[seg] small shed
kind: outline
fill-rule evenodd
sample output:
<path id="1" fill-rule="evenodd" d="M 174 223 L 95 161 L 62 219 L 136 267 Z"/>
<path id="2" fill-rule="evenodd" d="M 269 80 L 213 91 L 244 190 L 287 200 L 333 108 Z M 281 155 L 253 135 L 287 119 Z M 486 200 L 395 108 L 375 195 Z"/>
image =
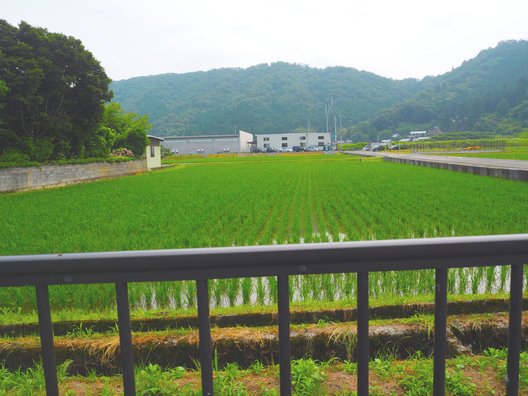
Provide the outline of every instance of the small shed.
<path id="1" fill-rule="evenodd" d="M 149 141 L 147 146 L 145 155 L 146 155 L 148 169 L 156 168 L 161 167 L 161 143 L 165 139 L 151 135 L 147 135 L 148 141 Z"/>

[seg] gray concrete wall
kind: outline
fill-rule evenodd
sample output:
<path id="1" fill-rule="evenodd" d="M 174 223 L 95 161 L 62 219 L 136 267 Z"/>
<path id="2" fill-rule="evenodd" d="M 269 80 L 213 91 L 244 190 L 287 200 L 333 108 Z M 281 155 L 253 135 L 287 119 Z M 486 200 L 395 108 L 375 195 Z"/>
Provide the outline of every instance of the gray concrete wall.
<path id="1" fill-rule="evenodd" d="M 92 180 L 121 176 L 131 174 L 139 173 L 147 171 L 147 163 L 145 159 L 116 163 L 107 163 L 103 162 L 99 163 L 62 165 L 47 165 L 38 167 L 16 168 L 0 169 L 0 192 L 10 192 L 43 188 L 54 186 L 58 186 Z"/>
<path id="2" fill-rule="evenodd" d="M 454 171 L 470 173 L 483 176 L 489 176 L 522 181 L 528 181 L 528 170 L 502 167 L 504 168 L 490 166 L 465 164 L 433 161 L 429 161 L 424 159 L 415 159 L 407 157 L 388 156 L 384 156 L 383 159 L 385 161 L 408 164 L 431 167 L 433 168 L 446 169 Z"/>

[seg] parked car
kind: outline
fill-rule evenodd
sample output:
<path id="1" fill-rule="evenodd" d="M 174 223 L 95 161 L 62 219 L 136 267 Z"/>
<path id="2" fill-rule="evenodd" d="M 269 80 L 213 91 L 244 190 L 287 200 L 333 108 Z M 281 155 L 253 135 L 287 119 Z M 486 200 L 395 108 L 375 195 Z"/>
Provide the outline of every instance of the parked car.
<path id="1" fill-rule="evenodd" d="M 293 146 L 292 148 L 293 152 L 303 152 L 304 150 L 304 148 L 300 146 Z"/>
<path id="2" fill-rule="evenodd" d="M 278 149 L 278 152 L 284 153 L 289 152 L 293 152 L 293 149 L 292 148 L 282 147 Z"/>
<path id="3" fill-rule="evenodd" d="M 277 150 L 271 147 L 267 147 L 265 151 L 265 152 L 269 153 L 273 153 L 278 151 Z"/>
<path id="4" fill-rule="evenodd" d="M 305 151 L 310 152 L 314 152 L 319 151 L 318 147 L 316 146 L 309 146 L 305 148 Z"/>
<path id="5" fill-rule="evenodd" d="M 251 147 L 250 150 L 251 153 L 263 153 L 266 152 L 262 149 L 258 147 Z"/>
<path id="6" fill-rule="evenodd" d="M 362 149 L 364 151 L 368 151 L 369 147 L 369 145 L 365 145 Z"/>
<path id="7" fill-rule="evenodd" d="M 400 145 L 393 145 L 389 147 L 389 150 L 400 150 Z"/>

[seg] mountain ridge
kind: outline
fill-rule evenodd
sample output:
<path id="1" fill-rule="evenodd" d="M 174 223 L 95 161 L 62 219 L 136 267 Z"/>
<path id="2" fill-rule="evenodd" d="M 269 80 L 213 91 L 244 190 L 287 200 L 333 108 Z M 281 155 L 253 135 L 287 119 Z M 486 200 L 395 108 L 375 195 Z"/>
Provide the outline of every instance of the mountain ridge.
<path id="1" fill-rule="evenodd" d="M 525 122 L 517 113 L 524 114 L 523 108 L 517 109 L 528 97 L 522 88 L 528 80 L 528 41 L 509 40 L 499 43 L 496 47 L 483 50 L 475 57 L 465 61 L 458 67 L 444 74 L 416 79 L 396 80 L 353 68 L 338 66 L 315 68 L 304 65 L 281 62 L 267 63 L 244 68 L 224 68 L 186 73 L 168 73 L 151 76 L 142 76 L 113 82 L 114 99 L 122 104 L 125 110 L 148 115 L 154 127 L 153 132 L 162 136 L 225 133 L 238 129 L 259 133 L 286 132 L 311 128 L 317 130 L 326 130 L 326 107 L 333 101 L 332 114 L 328 119 L 332 129 L 335 121 L 349 137 L 361 140 L 377 134 L 388 135 L 413 126 L 426 128 L 436 126 L 447 131 L 479 129 L 496 133 L 504 133 L 507 128 L 513 133 L 523 130 Z M 498 104 L 505 100 L 503 112 L 499 118 L 495 113 Z M 509 116 L 511 126 L 499 126 Z"/>

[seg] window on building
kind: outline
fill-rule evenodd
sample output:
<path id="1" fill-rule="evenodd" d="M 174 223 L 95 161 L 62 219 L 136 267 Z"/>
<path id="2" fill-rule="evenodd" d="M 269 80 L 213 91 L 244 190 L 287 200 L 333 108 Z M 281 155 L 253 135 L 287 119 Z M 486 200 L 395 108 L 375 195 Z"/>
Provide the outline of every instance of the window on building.
<path id="1" fill-rule="evenodd" d="M 300 143 L 300 147 L 304 147 L 302 148 L 306 147 L 306 143 Z"/>
<path id="2" fill-rule="evenodd" d="M 318 146 L 324 146 L 325 145 L 324 142 L 318 142 Z"/>
<path id="3" fill-rule="evenodd" d="M 266 143 L 262 146 L 264 146 L 264 148 L 268 148 L 269 146 L 270 145 Z"/>
<path id="4" fill-rule="evenodd" d="M 283 135 L 282 139 L 283 141 L 288 140 L 288 137 L 284 137 Z"/>
<path id="5" fill-rule="evenodd" d="M 150 146 L 150 157 L 155 157 L 155 153 L 154 146 L 152 143 Z"/>
<path id="6" fill-rule="evenodd" d="M 265 141 L 269 141 L 269 137 L 264 137 L 263 140 Z"/>
<path id="7" fill-rule="evenodd" d="M 320 140 L 324 140 L 324 136 L 318 136 L 319 141 Z"/>
<path id="8" fill-rule="evenodd" d="M 300 140 L 306 140 L 306 136 L 302 136 L 301 135 Z"/>
<path id="9" fill-rule="evenodd" d="M 288 143 L 282 143 L 282 147 L 288 148 L 286 147 L 288 147 Z"/>

